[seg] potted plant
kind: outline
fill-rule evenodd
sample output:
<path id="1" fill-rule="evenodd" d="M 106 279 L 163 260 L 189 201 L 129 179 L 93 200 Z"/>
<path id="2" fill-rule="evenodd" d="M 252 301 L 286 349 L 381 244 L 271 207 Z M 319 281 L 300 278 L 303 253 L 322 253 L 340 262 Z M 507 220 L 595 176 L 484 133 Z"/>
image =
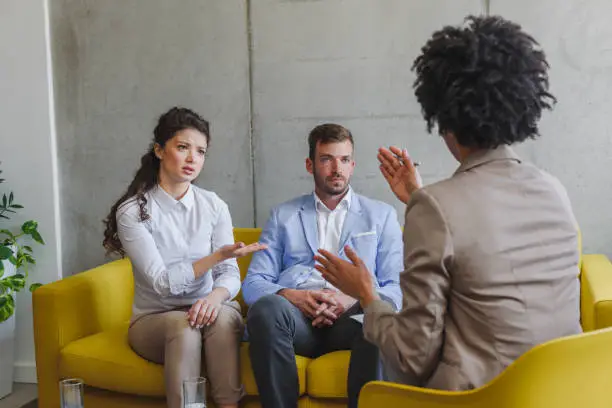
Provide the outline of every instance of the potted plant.
<path id="1" fill-rule="evenodd" d="M 24 207 L 15 202 L 13 192 L 3 193 L 0 202 L 0 399 L 12 391 L 14 358 L 15 320 L 14 316 L 15 312 L 16 294 L 25 288 L 28 280 L 28 266 L 36 264 L 33 255 L 33 250 L 27 243 L 32 240 L 40 244 L 45 244 L 39 232 L 37 222 L 31 220 L 24 222 L 19 231 L 14 231 L 9 228 L 2 228 L 10 218 L 10 216 Z M 33 282 L 29 287 L 31 292 L 41 285 Z M 0 184 L 5 183 L 4 179 L 0 178 Z"/>

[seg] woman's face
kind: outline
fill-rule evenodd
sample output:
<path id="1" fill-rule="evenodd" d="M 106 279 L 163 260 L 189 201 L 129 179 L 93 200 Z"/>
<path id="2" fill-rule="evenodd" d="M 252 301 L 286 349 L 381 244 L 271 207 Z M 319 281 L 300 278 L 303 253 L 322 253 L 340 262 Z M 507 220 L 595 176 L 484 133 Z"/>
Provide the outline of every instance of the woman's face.
<path id="1" fill-rule="evenodd" d="M 155 144 L 155 154 L 161 160 L 160 169 L 160 179 L 164 179 L 174 183 L 192 182 L 199 174 L 203 166 L 207 149 L 207 139 L 205 135 L 197 130 L 189 128 L 179 131 L 170 139 L 166 142 L 165 147 Z"/>

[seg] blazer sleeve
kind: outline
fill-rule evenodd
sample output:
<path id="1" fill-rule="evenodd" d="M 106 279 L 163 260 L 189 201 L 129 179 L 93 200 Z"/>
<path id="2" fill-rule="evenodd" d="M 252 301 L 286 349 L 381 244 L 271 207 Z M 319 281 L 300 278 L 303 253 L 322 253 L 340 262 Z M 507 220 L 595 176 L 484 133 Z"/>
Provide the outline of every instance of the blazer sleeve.
<path id="1" fill-rule="evenodd" d="M 254 253 L 246 276 L 243 282 L 242 287 L 243 297 L 247 305 L 252 305 L 260 298 L 267 295 L 276 293 L 285 287 L 277 284 L 282 266 L 282 260 L 283 250 L 280 227 L 278 222 L 277 211 L 278 210 L 274 209 L 260 236 L 259 242 L 269 245 L 267 249 Z"/>
<path id="2" fill-rule="evenodd" d="M 424 190 L 418 190 L 407 205 L 404 229 L 404 271 L 399 278 L 403 297 L 403 309 L 397 314 L 388 303 L 380 300 L 374 302 L 366 307 L 364 321 L 364 334 L 366 339 L 379 347 L 386 362 L 395 370 L 401 373 L 409 384 L 419 386 L 425 383 L 437 366 L 444 335 L 444 324 L 450 287 L 450 271 L 453 259 L 453 246 L 450 233 L 440 208 L 435 199 Z"/>

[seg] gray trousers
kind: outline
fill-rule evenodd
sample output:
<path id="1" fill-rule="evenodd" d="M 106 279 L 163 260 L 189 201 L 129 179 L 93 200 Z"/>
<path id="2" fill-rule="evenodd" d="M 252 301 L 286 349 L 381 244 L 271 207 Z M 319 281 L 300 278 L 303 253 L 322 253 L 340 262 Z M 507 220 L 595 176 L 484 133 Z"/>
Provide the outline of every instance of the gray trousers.
<path id="1" fill-rule="evenodd" d="M 330 328 L 314 328 L 310 319 L 303 315 L 301 311 L 281 295 L 269 295 L 261 298 L 249 309 L 247 320 L 247 328 L 250 344 L 250 357 L 263 408 L 297 408 L 299 386 L 295 358 L 296 354 L 311 358 L 315 358 L 327 353 L 339 350 L 352 350 L 347 381 L 349 408 L 357 408 L 358 395 L 362 387 L 366 382 L 380 379 L 380 364 L 378 348 L 364 339 L 362 324 L 349 317 L 362 312 L 358 304 L 345 312 Z"/>

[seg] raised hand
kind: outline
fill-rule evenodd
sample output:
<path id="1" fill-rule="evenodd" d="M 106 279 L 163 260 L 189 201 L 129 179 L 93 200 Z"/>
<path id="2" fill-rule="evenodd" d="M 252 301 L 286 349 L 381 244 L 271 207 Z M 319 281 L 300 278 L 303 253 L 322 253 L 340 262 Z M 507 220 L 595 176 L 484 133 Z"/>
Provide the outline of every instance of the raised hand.
<path id="1" fill-rule="evenodd" d="M 385 148 L 380 148 L 377 157 L 380 163 L 380 169 L 383 176 L 388 183 L 391 189 L 398 199 L 407 205 L 412 193 L 422 187 L 422 180 L 414 164 L 410 158 L 406 149 L 401 149 L 392 145 L 389 149 Z"/>

